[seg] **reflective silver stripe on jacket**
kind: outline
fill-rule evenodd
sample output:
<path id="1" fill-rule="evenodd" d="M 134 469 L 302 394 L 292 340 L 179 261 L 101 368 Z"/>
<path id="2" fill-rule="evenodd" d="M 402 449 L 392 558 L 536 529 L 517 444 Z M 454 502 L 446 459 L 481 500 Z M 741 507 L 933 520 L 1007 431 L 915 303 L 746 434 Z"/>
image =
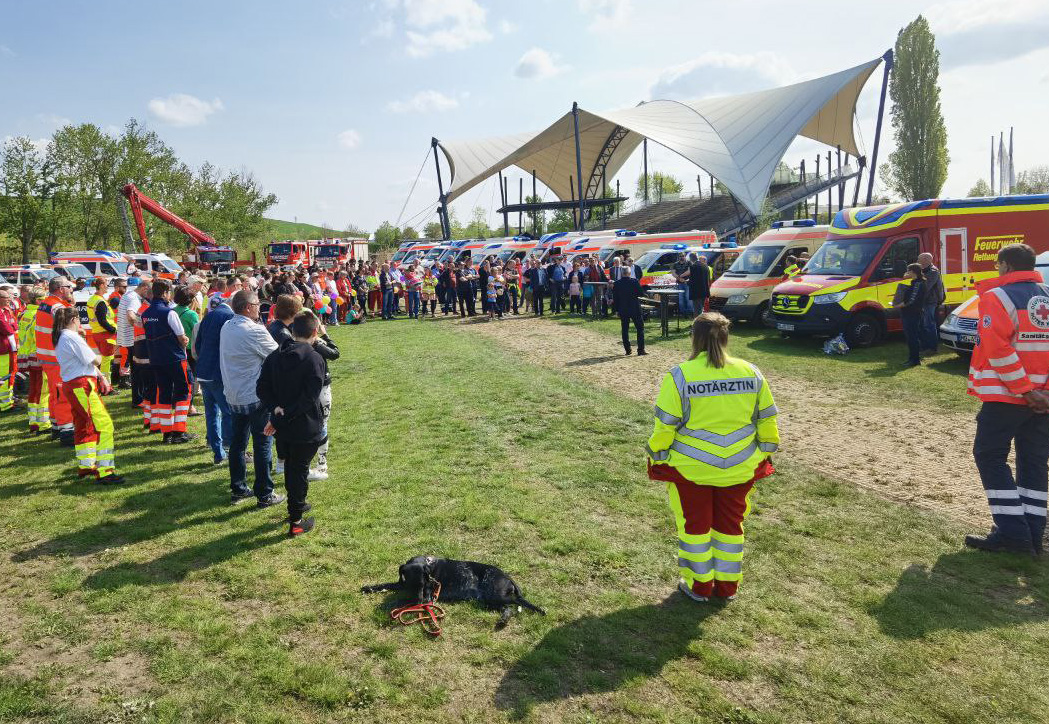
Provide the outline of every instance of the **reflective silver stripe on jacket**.
<path id="1" fill-rule="evenodd" d="M 668 425 L 680 425 L 683 421 L 679 418 L 663 410 L 657 405 L 654 409 L 655 418 Z"/>
<path id="2" fill-rule="evenodd" d="M 778 408 L 774 403 L 768 406 L 759 410 L 758 410 L 756 418 L 759 419 L 766 419 L 773 416 L 778 415 Z"/>
<path id="3" fill-rule="evenodd" d="M 1016 308 L 1009 296 L 1002 288 L 998 287 L 991 290 L 990 291 L 1000 302 L 1009 316 L 1015 330 L 1019 326 L 1017 312 Z"/>
<path id="4" fill-rule="evenodd" d="M 647 453 L 653 460 L 658 461 L 666 461 L 669 457 L 669 451 L 667 450 L 658 451 L 658 452 L 652 450 L 650 446 L 647 443 L 645 447 Z"/>
<path id="5" fill-rule="evenodd" d="M 742 463 L 751 457 L 757 451 L 757 443 L 752 443 L 744 449 L 730 456 L 723 458 L 699 449 L 676 439 L 672 444 L 670 449 L 678 452 L 697 461 L 722 469 L 727 469 Z"/>
<path id="6" fill-rule="evenodd" d="M 682 413 L 682 421 L 686 422 L 690 419 L 691 407 L 689 399 L 685 392 L 686 384 L 685 378 L 680 366 L 676 366 L 671 369 L 670 373 L 675 383 L 681 401 Z"/>
<path id="7" fill-rule="evenodd" d="M 763 442 L 758 442 L 758 449 L 764 452 L 772 453 L 777 451 L 779 447 L 777 443 Z"/>
<path id="8" fill-rule="evenodd" d="M 679 428 L 679 433 L 683 435 L 716 445 L 720 447 L 729 447 L 755 434 L 757 428 L 752 424 L 747 425 L 727 434 L 719 434 L 711 431 L 700 429 L 696 430 L 683 426 Z"/>

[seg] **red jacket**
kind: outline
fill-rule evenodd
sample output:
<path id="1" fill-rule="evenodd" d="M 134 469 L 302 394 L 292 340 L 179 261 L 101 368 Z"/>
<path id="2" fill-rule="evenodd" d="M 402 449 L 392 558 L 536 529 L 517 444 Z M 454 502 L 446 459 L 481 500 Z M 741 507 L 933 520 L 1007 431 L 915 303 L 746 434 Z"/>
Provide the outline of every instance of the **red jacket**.
<path id="1" fill-rule="evenodd" d="M 10 308 L 0 308 L 0 354 L 9 354 L 17 351 L 18 329 L 18 323 L 14 314 Z"/>
<path id="2" fill-rule="evenodd" d="M 978 283 L 980 319 L 978 342 L 973 352 L 968 382 L 968 393 L 984 401 L 1026 404 L 1022 396 L 1032 390 L 1049 390 L 1049 290 L 1040 273 L 1033 271 L 1018 271 Z"/>

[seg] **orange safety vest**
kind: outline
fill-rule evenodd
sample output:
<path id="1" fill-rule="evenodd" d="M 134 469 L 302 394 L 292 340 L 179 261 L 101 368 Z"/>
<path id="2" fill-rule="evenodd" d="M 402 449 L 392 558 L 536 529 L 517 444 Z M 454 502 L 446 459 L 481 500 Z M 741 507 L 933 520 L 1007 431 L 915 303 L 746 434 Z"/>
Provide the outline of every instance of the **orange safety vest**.
<path id="1" fill-rule="evenodd" d="M 53 310 L 62 307 L 68 307 L 73 306 L 56 296 L 49 296 L 42 301 L 36 313 L 35 324 L 36 355 L 39 362 L 44 365 L 58 365 L 52 340 L 53 318 Z"/>
<path id="2" fill-rule="evenodd" d="M 141 324 L 133 324 L 134 342 L 145 341 L 146 338 L 144 326 Z M 141 321 L 141 316 L 149 306 L 149 302 L 143 301 L 140 307 L 135 311 Z"/>
<path id="3" fill-rule="evenodd" d="M 973 352 L 968 381 L 968 393 L 986 402 L 1002 402 L 1025 405 L 1023 395 L 1034 390 L 1049 390 L 1049 288 L 1038 271 L 1018 271 L 978 282 L 980 320 L 978 342 Z"/>

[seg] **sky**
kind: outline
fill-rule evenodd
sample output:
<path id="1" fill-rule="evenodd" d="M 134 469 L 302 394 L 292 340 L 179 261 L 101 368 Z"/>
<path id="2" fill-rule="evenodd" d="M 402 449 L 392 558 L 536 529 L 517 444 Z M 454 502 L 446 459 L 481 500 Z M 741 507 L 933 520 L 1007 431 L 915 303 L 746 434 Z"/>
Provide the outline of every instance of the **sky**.
<path id="1" fill-rule="evenodd" d="M 421 227 L 436 218 L 437 185 L 429 139 L 468 139 L 544 129 L 575 102 L 594 111 L 627 107 L 656 98 L 692 99 L 757 90 L 820 76 L 875 59 L 894 44 L 898 30 L 921 13 L 929 19 L 941 51 L 941 87 L 951 163 L 943 196 L 964 195 L 978 178 L 989 176 L 990 137 L 1014 126 L 1017 170 L 1049 162 L 1049 3 L 1042 0 L 978 0 L 849 2 L 753 0 L 531 0 L 528 4 L 498 0 L 251 1 L 109 2 L 0 0 L 0 137 L 24 135 L 41 140 L 65 123 L 92 122 L 115 133 L 132 116 L 153 129 L 192 167 L 207 161 L 226 169 L 249 170 L 280 199 L 268 216 L 343 228 L 350 224 L 370 231 L 386 220 Z M 859 136 L 868 151 L 873 141 L 881 70 L 869 80 L 856 111 Z M 673 173 L 694 189 L 698 169 L 666 149 L 650 146 L 649 170 Z M 477 205 L 490 212 L 499 206 L 497 183 L 490 181 L 467 193 L 452 205 L 461 220 Z M 791 166 L 815 156 L 821 145 L 800 138 L 784 158 Z M 641 167 L 640 150 L 619 171 L 623 187 L 632 189 Z M 887 114 L 880 155 L 883 161 L 894 144 Z M 516 190 L 519 171 L 511 170 L 509 185 Z"/>

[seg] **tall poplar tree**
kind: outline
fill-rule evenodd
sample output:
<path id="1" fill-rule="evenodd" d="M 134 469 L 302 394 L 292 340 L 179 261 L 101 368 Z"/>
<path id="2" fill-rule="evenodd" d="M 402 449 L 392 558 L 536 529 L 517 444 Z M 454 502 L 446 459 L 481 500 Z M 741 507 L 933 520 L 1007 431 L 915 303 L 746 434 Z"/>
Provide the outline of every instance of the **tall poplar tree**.
<path id="1" fill-rule="evenodd" d="M 900 31 L 895 46 L 894 68 L 888 88 L 892 102 L 892 119 L 896 148 L 890 155 L 885 180 L 895 193 L 907 200 L 917 200 L 937 197 L 946 179 L 949 160 L 947 149 L 947 135 L 942 114 L 938 81 L 940 55 L 927 20 L 921 15 Z"/>

